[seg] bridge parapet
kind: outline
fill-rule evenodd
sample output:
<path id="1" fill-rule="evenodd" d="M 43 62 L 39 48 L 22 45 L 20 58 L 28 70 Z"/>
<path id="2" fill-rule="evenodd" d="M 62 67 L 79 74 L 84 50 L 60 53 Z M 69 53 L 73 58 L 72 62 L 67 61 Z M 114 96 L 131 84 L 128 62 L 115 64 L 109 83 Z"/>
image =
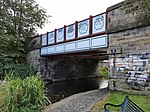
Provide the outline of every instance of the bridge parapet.
<path id="1" fill-rule="evenodd" d="M 51 55 L 68 53 L 86 51 L 90 51 L 101 48 L 107 48 L 108 46 L 108 38 L 106 32 L 106 14 L 105 12 L 95 16 L 90 16 L 90 17 L 86 19 L 81 21 L 77 21 L 74 23 L 70 25 L 62 27 L 62 28 L 56 29 L 53 31 L 45 33 L 47 34 L 42 34 L 41 37 L 41 56 L 46 56 Z"/>

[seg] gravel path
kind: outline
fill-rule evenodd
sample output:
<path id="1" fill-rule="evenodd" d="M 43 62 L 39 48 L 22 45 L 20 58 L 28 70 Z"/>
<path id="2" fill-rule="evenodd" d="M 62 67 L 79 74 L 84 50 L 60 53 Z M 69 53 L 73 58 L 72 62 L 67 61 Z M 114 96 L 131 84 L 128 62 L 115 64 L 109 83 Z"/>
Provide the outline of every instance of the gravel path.
<path id="1" fill-rule="evenodd" d="M 66 98 L 62 100 L 51 105 L 52 106 L 48 109 L 45 109 L 45 112 L 90 112 L 91 109 L 97 101 L 105 97 L 105 94 L 106 96 L 108 92 L 107 88 L 102 88 L 104 89 L 99 89 L 95 90 L 82 93 L 79 93 Z"/>

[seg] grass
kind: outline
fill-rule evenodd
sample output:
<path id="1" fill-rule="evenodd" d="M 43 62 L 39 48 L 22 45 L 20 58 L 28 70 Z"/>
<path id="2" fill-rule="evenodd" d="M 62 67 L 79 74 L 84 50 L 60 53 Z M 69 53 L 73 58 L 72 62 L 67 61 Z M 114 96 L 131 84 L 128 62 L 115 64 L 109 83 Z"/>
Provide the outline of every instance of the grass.
<path id="1" fill-rule="evenodd" d="M 150 96 L 142 95 L 135 94 L 122 92 L 110 92 L 104 99 L 96 103 L 92 110 L 90 111 L 93 112 L 101 112 L 105 109 L 103 108 L 104 106 L 107 102 L 115 104 L 121 104 L 124 100 L 125 96 L 128 95 L 130 99 L 140 107 L 146 112 L 150 112 Z M 121 109 L 120 108 L 110 107 L 108 105 L 108 109 L 113 110 L 111 111 L 117 112 Z"/>

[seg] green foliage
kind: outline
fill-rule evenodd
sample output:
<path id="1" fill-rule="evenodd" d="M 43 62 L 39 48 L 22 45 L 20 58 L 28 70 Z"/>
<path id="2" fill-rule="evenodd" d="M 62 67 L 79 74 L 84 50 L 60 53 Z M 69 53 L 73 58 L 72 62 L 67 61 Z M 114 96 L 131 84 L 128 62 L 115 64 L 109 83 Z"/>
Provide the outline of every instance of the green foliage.
<path id="1" fill-rule="evenodd" d="M 136 94 L 121 92 L 112 92 L 108 97 L 108 102 L 115 104 L 119 104 L 122 103 L 126 95 L 128 95 L 130 99 L 140 107 L 146 112 L 149 112 L 150 110 L 149 106 L 150 102 L 150 96 Z M 117 111 L 119 109 L 112 107 L 107 107 L 111 109 L 109 110 L 113 110 Z"/>
<path id="2" fill-rule="evenodd" d="M 20 78 L 25 78 L 25 77 L 30 75 L 32 74 L 36 74 L 36 70 L 30 65 L 24 62 L 24 64 L 20 64 L 17 60 L 17 59 L 10 56 L 6 55 L 6 53 L 0 53 L 0 79 L 3 77 L 5 72 L 7 73 L 11 71 L 11 72 L 15 73 L 13 74 L 22 77 Z"/>
<path id="3" fill-rule="evenodd" d="M 6 69 L 2 71 L 6 71 L 5 72 L 4 76 L 6 73 L 6 75 L 11 74 L 13 73 L 13 77 L 21 77 L 19 78 L 24 79 L 29 76 L 34 76 L 36 74 L 36 70 L 34 69 L 35 68 L 28 64 L 10 64 L 4 68 Z"/>
<path id="4" fill-rule="evenodd" d="M 100 67 L 99 73 L 100 71 L 100 77 L 106 79 L 108 78 L 108 67 L 102 67 L 104 66 Z"/>
<path id="5" fill-rule="evenodd" d="M 18 78 L 20 77 L 14 78 L 12 75 L 14 74 L 9 74 L 9 76 L 6 76 L 5 80 L 0 84 L 0 112 L 40 112 L 46 104 L 50 103 L 50 102 L 46 96 L 45 97 L 44 90 L 44 85 L 42 81 L 37 74 L 36 76 L 31 76 L 24 79 Z"/>
<path id="6" fill-rule="evenodd" d="M 17 49 L 17 43 L 15 44 L 13 43 L 17 40 L 12 36 L 4 34 L 4 31 L 0 30 L 0 75 L 3 75 L 4 73 L 4 71 L 8 71 L 13 70 L 16 72 L 16 70 L 18 70 L 20 68 L 25 69 L 25 68 L 27 69 L 29 65 L 23 65 L 23 66 L 20 64 L 19 64 L 22 59 L 22 61 L 25 60 L 20 58 L 23 58 L 25 55 L 20 52 L 19 51 L 18 53 L 19 49 Z M 24 70 L 26 74 L 27 71 L 28 70 Z"/>
<path id="7" fill-rule="evenodd" d="M 91 112 L 100 112 L 104 110 L 104 105 L 108 102 L 114 104 L 121 104 L 124 100 L 125 96 L 128 95 L 130 99 L 140 107 L 146 112 L 149 112 L 150 110 L 149 106 L 150 102 L 150 96 L 135 94 L 123 92 L 119 92 L 115 91 L 114 92 L 110 92 L 104 99 L 99 101 L 100 102 L 97 102 L 93 108 L 93 111 Z M 111 106 L 106 107 L 113 112 L 119 112 L 120 108 L 116 108 Z"/>
<path id="8" fill-rule="evenodd" d="M 30 40 L 29 38 L 36 34 L 36 31 L 38 27 L 42 28 L 47 21 L 48 15 L 46 15 L 46 13 L 45 9 L 40 8 L 40 6 L 34 1 L 36 0 L 1 0 L 0 3 L 0 75 L 2 75 L 3 74 L 5 69 L 13 69 L 15 66 L 15 64 L 19 64 L 27 62 L 26 61 L 26 54 L 28 51 L 27 45 Z"/>
<path id="9" fill-rule="evenodd" d="M 40 7 L 35 1 L 35 0 L 1 0 L 0 5 L 1 6 L 0 9 L 1 9 L 0 16 L 2 19 L 0 21 L 1 25 L 2 23 L 2 28 L 4 29 L 6 33 L 12 35 L 16 37 L 21 41 L 25 41 L 25 38 L 28 38 L 34 35 L 32 34 L 35 34 L 36 30 L 39 26 L 41 29 L 45 22 L 47 22 L 47 18 L 50 17 L 46 15 L 46 13 L 45 9 L 40 8 Z"/>

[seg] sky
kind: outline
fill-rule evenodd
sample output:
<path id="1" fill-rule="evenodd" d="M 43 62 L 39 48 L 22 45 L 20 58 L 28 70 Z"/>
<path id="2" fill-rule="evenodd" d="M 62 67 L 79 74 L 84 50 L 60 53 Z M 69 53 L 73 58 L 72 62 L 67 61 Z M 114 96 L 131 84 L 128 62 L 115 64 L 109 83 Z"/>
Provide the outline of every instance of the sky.
<path id="1" fill-rule="evenodd" d="M 47 14 L 51 16 L 48 20 L 49 21 L 42 29 L 38 29 L 38 34 L 43 34 L 47 32 L 53 31 L 54 29 L 58 29 L 63 27 L 64 25 L 68 25 L 74 23 L 76 22 L 74 21 L 79 21 L 83 20 L 87 18 L 89 18 L 90 15 L 94 16 L 95 15 L 105 12 L 107 8 L 120 2 L 125 1 L 123 0 L 36 0 L 36 1 L 40 6 L 41 7 L 47 10 Z"/>

